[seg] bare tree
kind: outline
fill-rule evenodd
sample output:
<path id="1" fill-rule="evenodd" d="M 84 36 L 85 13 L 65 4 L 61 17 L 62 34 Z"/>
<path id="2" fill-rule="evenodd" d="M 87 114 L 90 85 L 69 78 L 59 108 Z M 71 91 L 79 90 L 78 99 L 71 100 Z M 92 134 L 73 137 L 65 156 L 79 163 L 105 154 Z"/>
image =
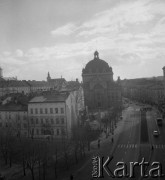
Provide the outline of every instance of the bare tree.
<path id="1" fill-rule="evenodd" d="M 37 151 L 38 149 L 35 144 L 34 141 L 30 141 L 32 142 L 28 144 L 29 146 L 28 152 L 27 150 L 25 157 L 26 157 L 27 170 L 28 169 L 29 169 L 31 173 L 32 179 L 33 180 L 35 179 L 34 173 L 34 169 L 37 163 L 38 157 L 38 151 Z"/>

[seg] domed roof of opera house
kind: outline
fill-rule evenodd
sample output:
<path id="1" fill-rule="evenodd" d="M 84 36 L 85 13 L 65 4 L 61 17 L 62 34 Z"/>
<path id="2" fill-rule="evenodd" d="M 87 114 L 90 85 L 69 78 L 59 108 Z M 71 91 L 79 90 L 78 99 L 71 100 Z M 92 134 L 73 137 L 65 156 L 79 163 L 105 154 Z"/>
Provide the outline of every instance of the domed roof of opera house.
<path id="1" fill-rule="evenodd" d="M 83 69 L 83 73 L 101 73 L 112 72 L 112 68 L 108 65 L 108 63 L 103 60 L 102 61 L 99 57 L 99 54 L 96 50 L 94 54 L 94 59 L 88 62 L 86 65 L 85 69 Z"/>

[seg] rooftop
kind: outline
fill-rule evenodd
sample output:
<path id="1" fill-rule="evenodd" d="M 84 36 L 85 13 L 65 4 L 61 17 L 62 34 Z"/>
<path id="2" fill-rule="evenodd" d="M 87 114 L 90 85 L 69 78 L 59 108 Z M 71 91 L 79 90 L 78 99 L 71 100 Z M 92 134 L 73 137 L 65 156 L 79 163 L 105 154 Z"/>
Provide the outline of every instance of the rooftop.
<path id="1" fill-rule="evenodd" d="M 28 107 L 27 109 L 27 105 L 22 105 L 17 103 L 11 102 L 12 103 L 8 103 L 4 105 L 1 104 L 0 107 L 0 111 L 27 111 Z"/>
<path id="2" fill-rule="evenodd" d="M 64 85 L 61 89 L 61 91 L 71 91 L 78 90 L 80 88 L 81 84 L 82 83 L 79 83 L 78 79 L 75 81 L 68 81 L 65 86 Z"/>
<path id="3" fill-rule="evenodd" d="M 68 97 L 69 94 L 67 93 L 54 93 L 52 94 L 44 94 L 46 95 L 37 96 L 33 98 L 28 102 L 30 103 L 46 103 L 61 102 L 65 102 Z"/>

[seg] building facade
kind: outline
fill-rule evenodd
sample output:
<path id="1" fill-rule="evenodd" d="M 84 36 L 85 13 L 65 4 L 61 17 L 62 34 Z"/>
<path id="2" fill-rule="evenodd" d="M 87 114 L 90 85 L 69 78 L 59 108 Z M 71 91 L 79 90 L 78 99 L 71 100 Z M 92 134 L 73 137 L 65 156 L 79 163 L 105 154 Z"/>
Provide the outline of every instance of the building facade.
<path id="1" fill-rule="evenodd" d="M 163 69 L 163 79 L 164 91 L 164 97 L 165 95 L 165 66 L 161 69 Z"/>
<path id="2" fill-rule="evenodd" d="M 134 100 L 145 103 L 159 105 L 164 99 L 165 96 L 164 95 L 163 81 L 155 78 L 146 79 L 144 78 L 140 78 L 142 79 L 137 79 L 123 80 L 122 83 L 122 88 L 123 94 L 124 96 L 133 100 Z"/>
<path id="3" fill-rule="evenodd" d="M 99 54 L 96 50 L 94 54 L 94 59 L 90 61 L 86 64 L 86 66 L 82 71 L 83 86 L 84 92 L 84 97 L 85 105 L 90 112 L 95 112 L 99 110 L 102 111 L 107 110 L 113 107 L 117 107 L 121 106 L 122 99 L 121 98 L 121 90 L 120 79 L 119 77 L 117 82 L 116 83 L 113 79 L 113 73 L 112 69 L 108 64 L 108 63 L 103 60 L 99 59 Z"/>
<path id="4" fill-rule="evenodd" d="M 77 118 L 75 106 L 75 100 L 73 95 L 68 93 L 53 93 L 55 94 L 51 94 L 40 96 L 38 96 L 34 97 L 30 102 L 29 100 L 28 108 L 29 124 L 30 130 L 29 132 L 30 136 L 35 137 L 42 137 L 46 135 L 50 135 L 55 138 L 59 138 L 66 137 L 68 138 L 72 136 L 71 135 L 72 127 L 76 125 L 77 123 Z"/>
<path id="5" fill-rule="evenodd" d="M 19 104 L 13 103 L 8 103 L 1 105 L 0 106 L 0 131 L 10 133 L 11 135 L 19 137 L 22 136 L 28 137 L 28 121 L 27 110 L 27 106 L 23 106 Z"/>
<path id="6" fill-rule="evenodd" d="M 46 91 L 55 90 L 59 91 L 62 87 L 66 85 L 66 80 L 62 78 L 63 79 L 59 78 L 60 79 L 53 79 L 50 81 L 49 82 L 45 81 L 29 81 L 21 80 L 23 81 L 17 80 L 5 80 L 1 81 L 0 86 L 0 97 L 3 96 L 7 95 L 6 94 L 14 93 L 31 94 L 29 93 L 41 92 Z"/>

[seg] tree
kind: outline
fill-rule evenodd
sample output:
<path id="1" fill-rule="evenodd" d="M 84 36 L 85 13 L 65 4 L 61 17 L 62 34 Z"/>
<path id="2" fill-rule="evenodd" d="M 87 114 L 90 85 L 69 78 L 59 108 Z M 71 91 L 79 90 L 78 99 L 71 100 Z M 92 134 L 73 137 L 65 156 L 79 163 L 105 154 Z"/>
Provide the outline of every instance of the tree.
<path id="1" fill-rule="evenodd" d="M 17 149 L 16 147 L 18 146 L 15 146 L 17 142 L 16 138 L 17 137 L 13 136 L 13 132 L 11 127 L 9 126 L 8 125 L 4 131 L 1 131 L 0 138 L 0 150 L 3 157 L 6 165 L 8 164 L 8 160 L 9 162 L 10 167 L 12 167 L 12 160 L 16 153 L 17 153 Z"/>
<path id="2" fill-rule="evenodd" d="M 33 180 L 35 179 L 34 173 L 34 169 L 37 163 L 38 157 L 38 149 L 34 141 L 29 141 L 28 146 L 29 147 L 27 151 L 25 156 L 26 158 L 27 169 L 29 169 L 31 173 L 32 179 Z"/>

